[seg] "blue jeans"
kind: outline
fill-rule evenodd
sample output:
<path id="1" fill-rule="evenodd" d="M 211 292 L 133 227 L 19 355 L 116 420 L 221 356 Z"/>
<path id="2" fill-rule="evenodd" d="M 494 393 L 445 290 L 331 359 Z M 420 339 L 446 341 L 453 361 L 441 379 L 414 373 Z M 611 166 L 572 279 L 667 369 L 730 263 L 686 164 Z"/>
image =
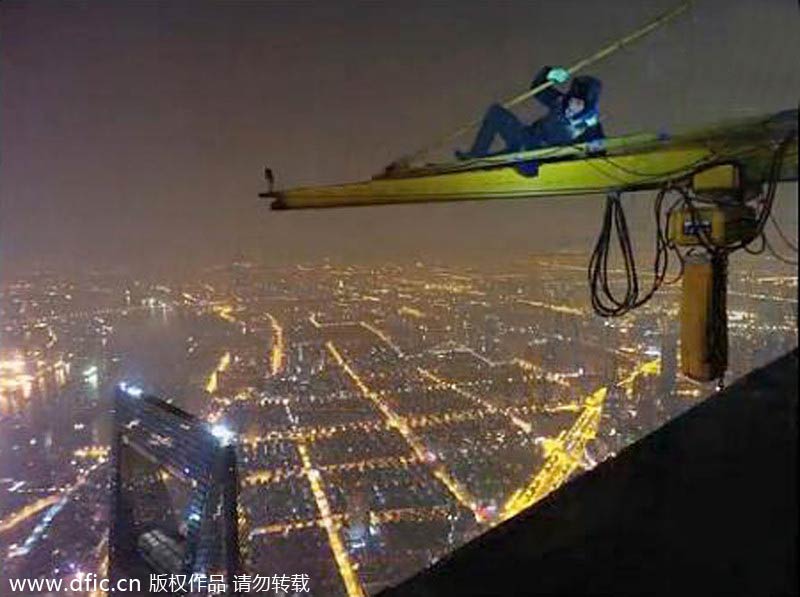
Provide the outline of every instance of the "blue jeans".
<path id="1" fill-rule="evenodd" d="M 510 153 L 533 148 L 541 144 L 541 140 L 531 133 L 528 127 L 524 124 L 510 111 L 498 104 L 493 104 L 488 110 L 469 153 L 471 157 L 485 157 L 492 154 L 490 149 L 495 137 L 499 136 L 505 145 L 505 149 L 497 153 Z"/>

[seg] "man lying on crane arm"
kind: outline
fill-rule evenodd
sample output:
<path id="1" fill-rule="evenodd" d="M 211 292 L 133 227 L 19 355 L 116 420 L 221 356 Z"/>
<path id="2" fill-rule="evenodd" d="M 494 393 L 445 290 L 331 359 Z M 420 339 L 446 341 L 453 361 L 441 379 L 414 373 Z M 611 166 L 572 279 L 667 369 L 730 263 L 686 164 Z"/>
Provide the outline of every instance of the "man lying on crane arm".
<path id="1" fill-rule="evenodd" d="M 574 78 L 567 93 L 561 91 L 554 86 L 565 83 L 570 77 L 569 71 L 565 68 L 544 66 L 532 82 L 531 89 L 549 81 L 555 84 L 535 94 L 535 98 L 549 110 L 545 116 L 528 125 L 524 124 L 508 109 L 496 103 L 488 109 L 471 149 L 467 152 L 455 151 L 456 159 L 466 160 L 494 155 L 537 149 L 545 147 L 585 142 L 590 143 L 590 150 L 598 150 L 602 148 L 601 140 L 605 137 L 599 117 L 598 101 L 602 87 L 601 81 L 591 76 L 579 76 Z M 506 146 L 502 151 L 491 153 L 491 146 L 496 136 L 500 137 Z M 531 174 L 535 174 L 535 163 L 532 170 Z"/>

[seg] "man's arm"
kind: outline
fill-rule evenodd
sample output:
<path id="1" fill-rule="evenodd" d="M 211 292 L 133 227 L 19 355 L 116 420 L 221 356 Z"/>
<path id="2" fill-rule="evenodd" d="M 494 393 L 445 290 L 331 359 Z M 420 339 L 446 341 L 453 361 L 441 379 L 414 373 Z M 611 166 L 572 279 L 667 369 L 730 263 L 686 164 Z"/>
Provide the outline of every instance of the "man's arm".
<path id="1" fill-rule="evenodd" d="M 583 75 L 576 78 L 575 82 L 580 84 L 583 91 L 583 99 L 586 104 L 586 110 L 597 110 L 600 96 L 602 89 L 602 82 L 595 77 L 587 75 Z"/>
<path id="2" fill-rule="evenodd" d="M 535 95 L 535 98 L 546 107 L 550 109 L 554 109 L 558 107 L 563 94 L 553 86 L 541 91 Z M 543 66 L 535 77 L 531 85 L 532 89 L 548 81 L 548 75 L 553 68 L 550 66 Z"/>

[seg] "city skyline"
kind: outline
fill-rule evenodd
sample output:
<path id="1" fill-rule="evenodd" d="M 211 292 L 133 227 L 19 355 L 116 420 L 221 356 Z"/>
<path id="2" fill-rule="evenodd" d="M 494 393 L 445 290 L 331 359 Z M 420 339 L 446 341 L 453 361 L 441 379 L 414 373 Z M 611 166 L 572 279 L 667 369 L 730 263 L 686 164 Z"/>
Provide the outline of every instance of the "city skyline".
<path id="1" fill-rule="evenodd" d="M 363 595 L 400 582 L 697 403 L 714 390 L 713 384 L 698 384 L 679 375 L 675 321 L 677 288 L 669 288 L 636 314 L 613 322 L 590 316 L 581 257 L 545 254 L 492 270 L 422 265 L 265 267 L 241 261 L 208 271 L 194 279 L 142 281 L 87 272 L 81 279 L 45 274 L 3 283 L 0 310 L 4 322 L 0 398 L 0 537 L 5 569 L 16 576 L 70 578 L 79 571 L 105 574 L 109 487 L 110 395 L 118 382 L 134 384 L 235 433 L 238 457 L 243 570 L 253 574 L 308 574 L 313 595 Z M 733 268 L 730 294 L 731 380 L 796 346 L 796 276 L 786 264 L 762 258 L 762 269 Z M 68 529 L 80 519 L 85 530 L 79 542 Z"/>
<path id="2" fill-rule="evenodd" d="M 292 593 L 321 597 L 368 597 L 432 568 L 483 534 L 487 540 L 541 512 L 535 504 L 616 466 L 671 421 L 704 409 L 710 396 L 787 353 L 797 356 L 797 100 L 800 84 L 797 3 L 786 0 L 696 0 L 687 11 L 670 0 L 595 2 L 580 0 L 424 2 L 185 0 L 127 2 L 2 0 L 0 15 L 0 595 L 8 580 L 145 579 L 152 573 L 239 573 L 295 583 Z M 722 434 L 705 419 L 692 449 L 680 442 L 678 463 L 696 455 L 732 479 L 735 509 L 749 508 L 773 448 L 751 449 L 775 424 Z M 586 531 L 612 556 L 633 545 L 634 558 L 602 571 L 615 579 L 649 550 L 684 556 L 687 537 L 657 537 L 644 548 L 607 526 Z M 386 165 L 486 112 L 474 149 L 465 134 L 409 167 Z M 537 70 L 553 85 L 514 109 L 518 122 L 493 104 L 528 89 Z M 664 489 L 652 454 L 618 484 L 626 494 L 634 480 Z M 707 531 L 718 539 L 751 541 L 742 525 Z M 743 575 L 758 576 L 757 538 L 733 555 L 755 561 Z M 661 498 L 659 528 L 673 526 L 673 501 Z M 741 454 L 713 459 L 723 443 L 754 454 L 747 466 Z M 566 514 L 537 517 L 572 536 Z M 107 597 L 113 593 L 90 587 L 64 592 L 75 597 Z M 487 140 L 487 130 L 508 144 L 495 157 Z M 605 520 L 593 497 L 577 507 Z M 709 548 L 691 564 L 714 570 Z M 542 560 L 546 569 L 554 552 L 576 553 L 560 541 Z M 756 375 L 750 383 L 773 393 L 770 379 Z M 587 69 L 571 67 L 581 58 L 600 55 Z M 681 479 L 671 489 L 695 495 Z M 736 569 L 722 554 L 716 569 Z"/>

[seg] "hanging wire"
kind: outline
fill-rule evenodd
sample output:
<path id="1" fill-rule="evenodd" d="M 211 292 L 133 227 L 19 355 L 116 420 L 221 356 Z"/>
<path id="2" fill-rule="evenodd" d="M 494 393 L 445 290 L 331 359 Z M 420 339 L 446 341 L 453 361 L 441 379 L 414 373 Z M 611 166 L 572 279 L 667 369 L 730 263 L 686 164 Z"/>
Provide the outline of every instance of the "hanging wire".
<path id="1" fill-rule="evenodd" d="M 652 267 L 652 282 L 646 290 L 641 287 L 626 217 L 619 192 L 611 193 L 607 196 L 601 231 L 592 254 L 588 270 L 588 275 L 592 305 L 596 313 L 605 317 L 619 317 L 641 306 L 651 299 L 661 286 L 665 283 L 669 265 L 670 251 L 677 255 L 680 265 L 680 270 L 671 283 L 680 279 L 683 267 L 683 260 L 675 245 L 668 238 L 666 233 L 671 215 L 679 202 L 674 202 L 666 211 L 662 208 L 669 188 L 665 187 L 660 190 L 654 203 L 653 215 L 656 228 L 654 261 Z M 615 238 L 623 262 L 624 280 L 624 291 L 621 295 L 613 289 L 609 273 L 609 262 Z"/>
<path id="2" fill-rule="evenodd" d="M 769 218 L 779 236 L 783 241 L 794 253 L 798 253 L 798 247 L 796 244 L 789 240 L 787 236 L 779 225 L 776 219 L 771 212 Z"/>
<path id="3" fill-rule="evenodd" d="M 675 209 L 684 209 L 689 213 L 700 244 L 711 256 L 713 266 L 723 272 L 730 254 L 741 249 L 753 254 L 760 254 L 767 250 L 777 259 L 786 263 L 796 264 L 776 252 L 765 235 L 766 223 L 771 219 L 775 223 L 772 213 L 780 171 L 786 151 L 794 136 L 794 132 L 778 144 L 769 167 L 766 188 L 761 196 L 747 202 L 757 203 L 753 235 L 733 243 L 717 244 L 702 224 L 699 204 L 714 205 L 717 198 L 696 196 L 691 188 L 692 176 L 711 165 L 706 163 L 684 174 L 680 180 L 667 182 L 661 188 L 655 199 L 653 212 L 656 231 L 655 238 L 655 254 L 652 269 L 652 282 L 646 290 L 642 289 L 627 221 L 619 192 L 614 192 L 607 195 L 600 233 L 591 256 L 587 272 L 593 309 L 599 316 L 616 317 L 622 316 L 648 302 L 665 282 L 670 284 L 679 280 L 683 275 L 684 257 L 667 233 Z M 624 275 L 622 290 L 613 288 L 609 268 L 612 250 L 615 243 L 621 256 Z M 679 264 L 679 271 L 673 279 L 666 281 L 666 275 L 669 268 L 670 252 L 675 256 Z M 715 161 L 714 166 L 730 164 L 741 171 L 741 165 L 735 160 Z M 679 197 L 665 210 L 665 198 L 674 192 Z M 714 288 L 718 300 L 724 300 L 724 286 Z M 721 338 L 726 335 L 720 330 L 710 330 L 712 336 Z M 724 283 L 724 276 L 715 276 L 715 286 L 719 277 Z M 744 202 L 743 197 L 735 199 Z"/>
<path id="4" fill-rule="evenodd" d="M 790 265 L 797 266 L 799 261 L 793 260 L 778 253 L 774 248 L 769 241 L 765 235 L 764 240 L 764 244 L 767 250 L 774 258 L 783 263 Z"/>

